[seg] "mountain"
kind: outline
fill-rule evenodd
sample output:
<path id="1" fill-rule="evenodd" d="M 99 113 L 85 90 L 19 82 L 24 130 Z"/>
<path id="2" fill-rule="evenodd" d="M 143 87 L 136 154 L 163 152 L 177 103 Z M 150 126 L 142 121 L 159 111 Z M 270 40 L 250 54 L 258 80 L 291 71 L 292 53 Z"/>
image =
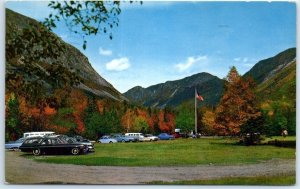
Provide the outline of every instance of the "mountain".
<path id="1" fill-rule="evenodd" d="M 69 44 L 66 43 L 57 36 L 59 38 L 59 42 L 63 44 L 64 48 L 66 49 L 66 53 L 62 55 L 59 59 L 63 64 L 66 68 L 78 70 L 78 75 L 83 81 L 77 87 L 83 90 L 93 94 L 100 97 L 108 98 L 120 101 L 127 99 L 118 91 L 107 81 L 96 72 L 90 63 L 87 57 L 77 49 Z M 35 20 L 10 10 L 6 8 L 6 32 L 13 32 L 17 29 L 21 29 L 29 27 L 29 25 L 33 25 L 38 29 L 40 26 L 39 22 L 35 21 Z M 15 66 L 9 63 L 11 60 L 6 62 L 7 69 L 13 68 Z M 46 59 L 49 63 L 55 60 L 47 60 L 47 56 Z M 39 65 L 43 67 L 45 65 L 41 64 Z"/>
<path id="2" fill-rule="evenodd" d="M 248 72 L 244 74 L 244 77 L 251 76 L 254 80 L 258 85 L 266 81 L 270 78 L 277 74 L 283 69 L 296 59 L 296 48 L 290 48 L 280 53 L 273 57 L 263 60 L 260 61 L 251 68 Z"/>
<path id="3" fill-rule="evenodd" d="M 208 73 L 199 73 L 179 80 L 171 81 L 151 86 L 147 88 L 143 88 L 139 86 L 133 88 L 124 93 L 124 96 L 128 98 L 131 101 L 138 104 L 146 106 L 157 107 L 162 108 L 166 106 L 176 106 L 180 104 L 185 101 L 193 101 L 195 96 L 195 86 L 199 92 L 205 100 L 200 104 L 201 106 L 206 105 L 215 105 L 219 102 L 223 89 L 224 81 L 215 76 Z"/>
<path id="4" fill-rule="evenodd" d="M 250 76 L 256 81 L 257 87 L 256 91 L 259 101 L 263 102 L 267 100 L 273 100 L 273 101 L 285 99 L 285 101 L 289 102 L 293 104 L 296 102 L 296 48 L 290 48 L 280 53 L 273 57 L 260 61 L 244 75 L 245 77 Z"/>
<path id="5" fill-rule="evenodd" d="M 297 105 L 296 104 L 296 60 L 293 60 L 284 66 L 280 66 L 281 69 L 276 69 L 276 74 L 270 74 L 270 75 L 267 80 L 258 85 L 257 90 L 257 94 L 258 98 L 261 102 L 273 100 L 272 101 L 284 100 L 284 101 L 289 103 L 293 106 Z"/>
<path id="6" fill-rule="evenodd" d="M 124 94 L 131 102 L 142 105 L 162 108 L 166 106 L 177 106 L 183 102 L 188 101 L 192 104 L 194 97 L 194 88 L 196 87 L 205 100 L 199 105 L 217 105 L 221 97 L 224 85 L 224 81 L 215 76 L 213 76 L 208 73 L 199 73 L 186 78 L 174 81 L 170 81 L 145 88 L 138 86 L 131 89 L 124 93 Z M 296 48 L 290 48 L 280 53 L 273 57 L 260 61 L 251 68 L 248 72 L 243 75 L 243 77 L 252 77 L 257 85 L 257 94 L 261 103 L 268 98 L 280 99 L 281 98 L 289 98 L 289 101 L 295 101 L 296 99 Z"/>

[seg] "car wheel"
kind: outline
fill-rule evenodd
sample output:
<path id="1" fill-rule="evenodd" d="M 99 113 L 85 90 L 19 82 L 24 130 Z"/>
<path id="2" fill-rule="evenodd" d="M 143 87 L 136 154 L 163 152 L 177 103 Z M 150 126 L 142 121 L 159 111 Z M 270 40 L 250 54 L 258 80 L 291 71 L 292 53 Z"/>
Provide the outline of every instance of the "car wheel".
<path id="1" fill-rule="evenodd" d="M 122 143 L 125 143 L 125 140 L 122 140 Z"/>
<path id="2" fill-rule="evenodd" d="M 78 148 L 72 148 L 71 153 L 74 155 L 78 155 L 80 151 Z"/>
<path id="3" fill-rule="evenodd" d="M 109 143 L 113 143 L 111 140 Z"/>
<path id="4" fill-rule="evenodd" d="M 152 139 L 150 139 L 150 142 L 152 142 Z"/>
<path id="5" fill-rule="evenodd" d="M 34 149 L 33 149 L 32 153 L 34 154 L 32 155 L 39 156 L 41 154 L 41 150 L 38 148 Z"/>
<path id="6" fill-rule="evenodd" d="M 20 151 L 19 148 L 15 147 L 11 149 L 14 151 Z"/>

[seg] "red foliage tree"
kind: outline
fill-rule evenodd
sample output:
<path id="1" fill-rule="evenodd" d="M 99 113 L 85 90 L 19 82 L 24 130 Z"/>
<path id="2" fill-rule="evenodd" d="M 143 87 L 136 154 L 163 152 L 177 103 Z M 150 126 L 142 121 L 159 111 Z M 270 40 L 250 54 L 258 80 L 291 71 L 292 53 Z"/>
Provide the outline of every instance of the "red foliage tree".
<path id="1" fill-rule="evenodd" d="M 234 136 L 240 133 L 240 127 L 250 119 L 254 119 L 259 116 L 260 116 L 260 112 L 256 106 L 254 90 L 254 82 L 250 79 L 245 79 L 240 76 L 237 71 L 235 67 L 232 67 L 226 79 L 227 83 L 225 85 L 225 91 L 220 103 L 216 110 L 216 116 L 214 128 L 217 130 L 220 135 L 229 135 Z"/>
<path id="2" fill-rule="evenodd" d="M 165 112 L 166 111 L 162 110 L 160 112 L 159 110 L 158 117 L 158 121 L 159 129 L 164 132 L 172 132 L 174 130 L 175 126 L 175 118 L 174 114 Z"/>

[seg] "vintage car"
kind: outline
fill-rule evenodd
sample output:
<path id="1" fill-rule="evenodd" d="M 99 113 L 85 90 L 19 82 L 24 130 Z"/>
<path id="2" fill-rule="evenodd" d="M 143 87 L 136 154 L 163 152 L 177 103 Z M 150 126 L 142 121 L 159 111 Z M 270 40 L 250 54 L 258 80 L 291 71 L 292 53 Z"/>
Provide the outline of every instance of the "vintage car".
<path id="1" fill-rule="evenodd" d="M 122 135 L 116 134 L 118 135 L 114 135 L 111 137 L 117 140 L 117 142 L 124 142 L 122 143 L 129 142 L 135 142 L 138 140 L 136 138 L 128 136 Z"/>
<path id="2" fill-rule="evenodd" d="M 157 141 L 159 138 L 156 136 L 151 135 L 153 134 L 145 134 L 144 141 L 151 141 L 149 142 L 153 141 Z"/>
<path id="3" fill-rule="evenodd" d="M 94 144 L 90 141 L 87 139 L 80 139 L 73 137 L 69 137 L 67 141 L 70 143 L 76 143 L 86 145 L 88 148 L 88 152 L 93 152 L 95 151 Z"/>
<path id="4" fill-rule="evenodd" d="M 61 139 L 62 140 L 66 141 L 68 143 L 74 143 L 86 145 L 88 148 L 88 152 L 93 152 L 95 151 L 94 144 L 90 141 L 87 139 L 82 138 L 84 137 L 78 136 L 70 137 L 66 135 L 54 135 L 49 137 L 57 137 Z"/>
<path id="5" fill-rule="evenodd" d="M 162 133 L 158 135 L 158 138 L 161 140 L 170 140 L 174 139 L 174 136 L 172 135 L 170 135 L 166 133 Z"/>
<path id="6" fill-rule="evenodd" d="M 109 136 L 103 136 L 99 139 L 98 140 L 99 143 L 105 143 L 103 144 L 108 143 L 117 143 L 117 140 Z"/>
<path id="7" fill-rule="evenodd" d="M 24 142 L 25 138 L 19 138 L 18 140 L 14 141 L 12 141 L 5 143 L 5 149 L 14 150 L 16 151 L 20 149 L 19 148 L 22 144 Z"/>
<path id="8" fill-rule="evenodd" d="M 65 153 L 74 155 L 83 154 L 87 152 L 88 151 L 88 147 L 87 146 L 83 144 L 73 143 L 68 143 L 61 139 L 56 137 L 33 137 L 25 140 L 21 146 L 18 148 L 23 152 L 31 152 L 36 156 L 43 154 L 65 154 Z"/>

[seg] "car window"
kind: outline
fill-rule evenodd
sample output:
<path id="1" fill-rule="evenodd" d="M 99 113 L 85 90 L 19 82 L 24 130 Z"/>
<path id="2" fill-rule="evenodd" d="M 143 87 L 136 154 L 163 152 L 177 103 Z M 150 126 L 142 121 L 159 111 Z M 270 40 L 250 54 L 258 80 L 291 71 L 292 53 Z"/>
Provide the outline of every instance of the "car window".
<path id="1" fill-rule="evenodd" d="M 33 139 L 29 139 L 24 142 L 26 144 L 33 144 L 38 143 L 42 140 L 41 139 L 35 138 Z"/>
<path id="2" fill-rule="evenodd" d="M 44 139 L 44 141 L 40 144 L 43 145 L 47 145 L 51 144 L 51 139 Z"/>
<path id="3" fill-rule="evenodd" d="M 58 144 L 58 139 L 52 139 L 51 142 L 53 144 Z"/>

